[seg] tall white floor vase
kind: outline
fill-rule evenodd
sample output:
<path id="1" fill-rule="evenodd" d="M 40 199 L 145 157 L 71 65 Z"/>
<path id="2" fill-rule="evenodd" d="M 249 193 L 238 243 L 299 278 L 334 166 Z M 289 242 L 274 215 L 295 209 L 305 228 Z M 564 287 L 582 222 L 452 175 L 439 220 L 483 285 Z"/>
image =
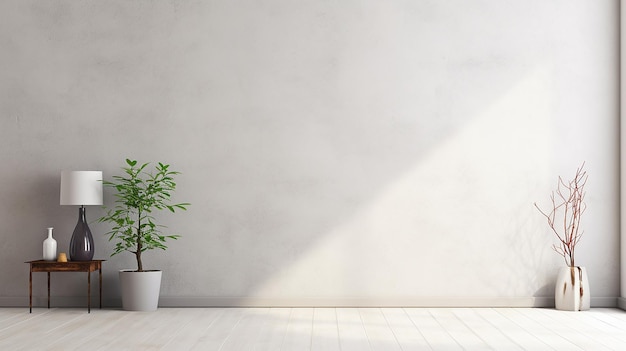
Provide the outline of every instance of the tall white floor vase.
<path id="1" fill-rule="evenodd" d="M 576 267 L 561 267 L 558 272 L 556 281 L 555 292 L 555 306 L 557 310 L 577 311 L 581 311 L 590 309 L 590 291 L 587 272 L 585 267 L 574 266 Z"/>

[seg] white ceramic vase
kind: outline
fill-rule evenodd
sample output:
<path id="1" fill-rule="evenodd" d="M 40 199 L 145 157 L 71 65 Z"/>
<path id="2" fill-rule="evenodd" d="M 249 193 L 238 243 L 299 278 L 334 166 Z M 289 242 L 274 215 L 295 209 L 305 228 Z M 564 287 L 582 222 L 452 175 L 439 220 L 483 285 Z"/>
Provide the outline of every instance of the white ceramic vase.
<path id="1" fill-rule="evenodd" d="M 129 270 L 121 270 L 119 273 L 120 282 L 122 293 L 122 305 L 124 310 L 131 311 L 157 311 L 158 305 L 161 283 L 162 271 L 157 270 L 140 272 Z"/>
<path id="2" fill-rule="evenodd" d="M 590 291 L 587 272 L 585 267 L 574 266 L 576 267 L 561 267 L 558 272 L 556 281 L 555 292 L 555 306 L 557 310 L 577 311 L 581 311 L 590 309 Z"/>
<path id="3" fill-rule="evenodd" d="M 48 237 L 44 240 L 43 245 L 43 260 L 48 261 L 56 261 L 57 257 L 57 241 L 52 237 L 53 233 L 53 228 L 47 228 L 48 232 Z"/>

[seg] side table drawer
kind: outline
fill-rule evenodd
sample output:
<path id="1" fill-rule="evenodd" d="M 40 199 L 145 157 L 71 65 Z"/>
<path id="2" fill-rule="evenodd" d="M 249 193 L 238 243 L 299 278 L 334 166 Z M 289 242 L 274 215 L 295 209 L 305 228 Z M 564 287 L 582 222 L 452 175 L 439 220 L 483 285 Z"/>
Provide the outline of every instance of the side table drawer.
<path id="1" fill-rule="evenodd" d="M 32 266 L 32 272 L 50 272 L 69 271 L 78 272 L 83 271 L 85 272 L 97 270 L 97 266 L 94 264 L 86 264 L 83 262 L 60 262 L 58 263 L 52 262 L 50 263 L 40 264 L 34 263 Z"/>

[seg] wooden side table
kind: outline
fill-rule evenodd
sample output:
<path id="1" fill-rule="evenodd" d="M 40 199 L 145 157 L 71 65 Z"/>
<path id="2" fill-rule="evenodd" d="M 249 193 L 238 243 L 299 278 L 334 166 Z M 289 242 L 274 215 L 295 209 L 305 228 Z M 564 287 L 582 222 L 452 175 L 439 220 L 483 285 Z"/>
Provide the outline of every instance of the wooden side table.
<path id="1" fill-rule="evenodd" d="M 77 261 L 61 262 L 52 261 L 37 260 L 25 262 L 30 264 L 29 287 L 29 309 L 32 314 L 32 272 L 47 272 L 48 280 L 48 308 L 50 308 L 50 280 L 51 272 L 87 272 L 87 287 L 88 313 L 90 313 L 91 297 L 91 272 L 98 270 L 99 272 L 99 298 L 100 308 L 102 308 L 102 262 L 106 260 Z"/>

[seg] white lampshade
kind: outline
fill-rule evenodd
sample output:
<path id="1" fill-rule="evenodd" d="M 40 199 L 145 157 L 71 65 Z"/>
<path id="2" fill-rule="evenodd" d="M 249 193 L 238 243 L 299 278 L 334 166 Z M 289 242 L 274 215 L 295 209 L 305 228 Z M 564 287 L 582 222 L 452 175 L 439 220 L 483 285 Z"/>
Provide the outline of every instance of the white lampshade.
<path id="1" fill-rule="evenodd" d="M 103 205 L 103 196 L 102 171 L 62 171 L 61 177 L 60 196 L 60 205 Z"/>

